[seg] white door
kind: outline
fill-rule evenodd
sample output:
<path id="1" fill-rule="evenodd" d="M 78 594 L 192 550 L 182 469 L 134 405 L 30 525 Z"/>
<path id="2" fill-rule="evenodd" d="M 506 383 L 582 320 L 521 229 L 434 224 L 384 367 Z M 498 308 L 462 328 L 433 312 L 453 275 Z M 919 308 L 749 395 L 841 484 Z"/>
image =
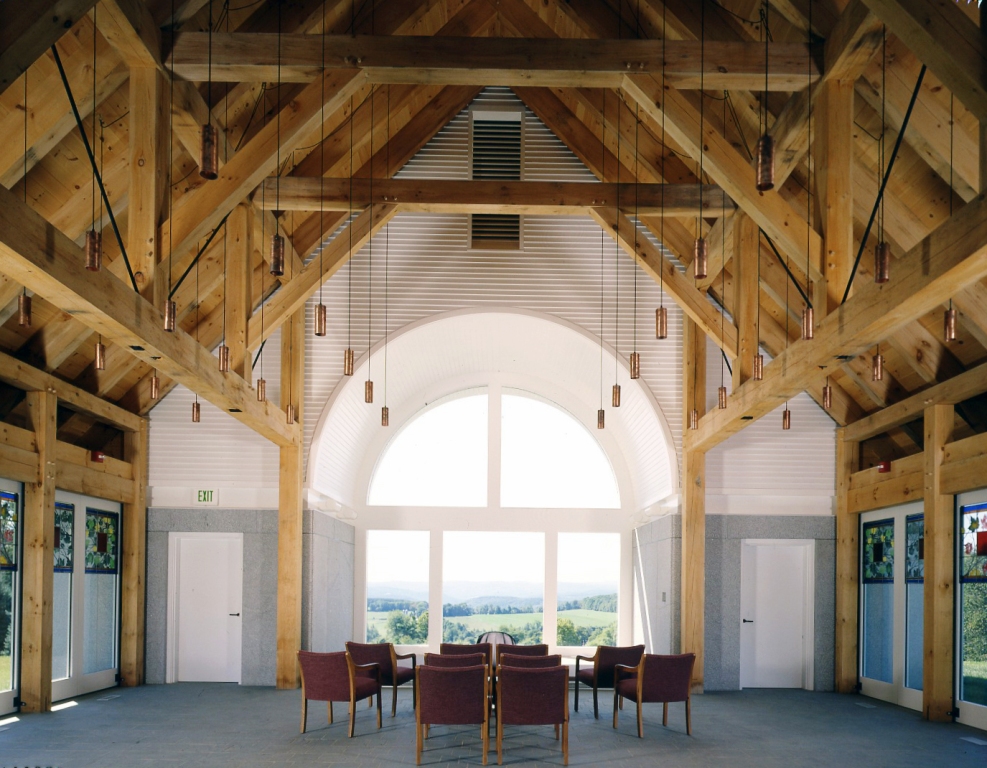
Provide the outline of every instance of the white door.
<path id="1" fill-rule="evenodd" d="M 812 635 L 811 630 L 812 599 L 811 586 L 811 560 L 812 544 L 801 541 L 776 541 L 746 540 L 742 543 L 741 600 L 741 688 L 811 688 Z"/>
<path id="2" fill-rule="evenodd" d="M 174 533 L 170 535 L 173 552 L 175 609 L 174 615 L 175 681 L 241 682 L 242 534 L 206 534 Z"/>

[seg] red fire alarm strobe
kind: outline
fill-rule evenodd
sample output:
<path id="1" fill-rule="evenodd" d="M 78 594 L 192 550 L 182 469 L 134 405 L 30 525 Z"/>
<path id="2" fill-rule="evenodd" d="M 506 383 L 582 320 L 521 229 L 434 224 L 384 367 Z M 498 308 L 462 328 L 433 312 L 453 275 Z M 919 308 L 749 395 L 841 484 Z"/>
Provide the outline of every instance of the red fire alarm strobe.
<path id="1" fill-rule="evenodd" d="M 95 463 L 103 463 L 105 458 L 105 454 L 101 451 L 97 450 L 93 450 L 91 453 L 91 461 Z"/>
<path id="2" fill-rule="evenodd" d="M 891 461 L 880 461 L 877 466 L 879 473 L 889 473 L 891 470 Z"/>

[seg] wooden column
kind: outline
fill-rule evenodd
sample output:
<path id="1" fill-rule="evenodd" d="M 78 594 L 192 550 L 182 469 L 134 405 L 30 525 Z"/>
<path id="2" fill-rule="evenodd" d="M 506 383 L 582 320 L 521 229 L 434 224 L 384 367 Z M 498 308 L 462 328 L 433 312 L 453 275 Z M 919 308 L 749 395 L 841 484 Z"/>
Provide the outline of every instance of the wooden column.
<path id="1" fill-rule="evenodd" d="M 817 141 L 818 149 L 815 164 L 823 238 L 823 267 L 828 286 L 829 307 L 824 307 L 816 301 L 816 323 L 839 305 L 851 273 L 854 256 L 852 174 L 853 153 L 846 148 L 853 146 L 853 124 L 854 82 L 845 80 L 830 80 L 823 84 L 817 102 L 819 108 Z"/>
<path id="2" fill-rule="evenodd" d="M 693 692 L 702 692 L 704 681 L 705 528 L 705 451 L 685 451 L 683 457 L 682 506 L 681 601 L 681 633 L 680 648 L 682 653 L 696 653 L 696 661 L 693 676 Z M 685 356 L 683 389 L 684 427 L 689 429 L 689 412 L 696 407 L 701 418 L 705 412 L 706 390 L 706 336 L 690 319 L 683 317 L 683 332 Z"/>
<path id="3" fill-rule="evenodd" d="M 254 208 L 248 204 L 241 204 L 234 209 L 227 221 L 228 232 L 225 298 L 226 326 L 225 343 L 230 347 L 230 370 L 245 379 L 250 380 L 250 361 L 247 346 L 247 336 L 252 307 L 251 294 L 251 261 L 253 249 Z"/>
<path id="4" fill-rule="evenodd" d="M 148 471 L 148 422 L 144 420 L 138 431 L 124 433 L 125 459 L 132 464 L 134 490 L 132 502 L 123 504 L 120 657 L 121 683 L 125 686 L 136 686 L 144 683 L 146 561 L 147 481 Z"/>
<path id="5" fill-rule="evenodd" d="M 165 295 L 154 295 L 153 278 L 160 257 L 159 228 L 162 222 L 166 197 L 168 149 L 168 92 L 167 83 L 158 69 L 149 67 L 132 67 L 130 71 L 129 90 L 130 98 L 130 174 L 127 249 L 141 294 L 160 307 Z"/>
<path id="6" fill-rule="evenodd" d="M 738 355 L 733 366 L 733 391 L 753 376 L 753 357 L 757 354 L 759 345 L 757 322 L 759 292 L 758 269 L 758 256 L 759 232 L 757 226 L 749 216 L 738 212 L 733 227 L 734 243 L 734 308 L 738 334 Z"/>
<path id="7" fill-rule="evenodd" d="M 930 405 L 924 411 L 924 455 L 925 459 L 924 512 L 925 535 L 924 560 L 924 655 L 923 678 L 923 714 L 926 719 L 937 721 L 950 721 L 953 707 L 954 649 L 954 535 L 955 517 L 954 496 L 941 493 L 941 475 L 945 445 L 951 437 L 954 421 L 954 407 L 950 405 Z"/>
<path id="8" fill-rule="evenodd" d="M 836 610 L 835 667 L 835 687 L 838 692 L 850 693 L 855 691 L 858 680 L 858 609 L 859 587 L 858 515 L 850 511 L 850 477 L 859 467 L 859 442 L 846 440 L 843 428 L 837 431 L 836 452 Z"/>
<path id="9" fill-rule="evenodd" d="M 303 446 L 299 444 L 280 447 L 278 550 L 277 632 L 277 688 L 297 688 L 299 684 L 297 653 L 301 646 L 302 536 L 303 509 L 302 504 L 303 464 Z M 289 403 L 295 405 L 296 421 L 301 424 L 302 416 L 304 357 L 304 305 L 282 325 L 281 360 L 281 406 L 284 410 Z"/>
<path id="10" fill-rule="evenodd" d="M 36 481 L 24 483 L 23 588 L 22 598 L 21 669 L 20 698 L 24 712 L 45 712 L 51 708 L 53 560 L 57 398 L 52 391 L 32 391 L 27 394 L 28 415 L 35 437 L 39 459 L 39 473 Z"/>

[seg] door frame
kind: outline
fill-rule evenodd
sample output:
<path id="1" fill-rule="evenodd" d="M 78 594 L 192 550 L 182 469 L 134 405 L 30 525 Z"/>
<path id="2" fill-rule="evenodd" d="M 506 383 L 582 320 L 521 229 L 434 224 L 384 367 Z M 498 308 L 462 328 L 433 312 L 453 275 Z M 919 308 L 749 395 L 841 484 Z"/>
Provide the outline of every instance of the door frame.
<path id="1" fill-rule="evenodd" d="M 959 714 L 956 718 L 956 722 L 981 729 L 987 729 L 987 707 L 959 699 L 962 671 L 962 634 L 960 624 L 962 614 L 960 601 L 961 593 L 959 577 L 961 562 L 959 555 L 960 540 L 957 533 L 960 509 L 965 506 L 987 503 L 987 488 L 963 493 L 955 495 L 954 527 L 954 564 L 955 572 L 954 637 L 954 708 L 959 708 Z"/>
<path id="2" fill-rule="evenodd" d="M 182 539 L 235 540 L 239 542 L 241 557 L 241 572 L 243 564 L 243 543 L 244 536 L 242 532 L 192 532 L 170 531 L 168 538 L 168 571 L 166 613 L 166 660 L 165 683 L 177 683 L 178 657 L 178 577 L 180 543 Z M 241 604 L 241 648 L 243 635 L 242 606 Z M 242 652 L 241 655 L 240 679 L 238 683 L 242 682 Z"/>
<path id="3" fill-rule="evenodd" d="M 12 619 L 13 623 L 12 644 L 11 689 L 0 693 L 0 715 L 16 712 L 20 708 L 14 704 L 19 700 L 20 682 L 20 660 L 22 625 L 22 592 L 24 508 L 24 485 L 0 476 L 0 490 L 16 495 L 18 508 L 17 545 L 17 566 L 14 572 L 14 581 L 12 593 Z"/>
<path id="4" fill-rule="evenodd" d="M 754 547 L 767 546 L 790 546 L 802 549 L 804 573 L 803 580 L 803 642 L 802 657 L 803 661 L 802 688 L 808 690 L 814 690 L 814 664 L 815 642 L 814 624 L 815 562 L 816 539 L 741 539 L 741 622 L 743 618 L 743 583 L 744 579 L 743 566 L 743 547 L 748 546 Z M 743 662 L 742 643 L 741 639 L 741 663 Z"/>

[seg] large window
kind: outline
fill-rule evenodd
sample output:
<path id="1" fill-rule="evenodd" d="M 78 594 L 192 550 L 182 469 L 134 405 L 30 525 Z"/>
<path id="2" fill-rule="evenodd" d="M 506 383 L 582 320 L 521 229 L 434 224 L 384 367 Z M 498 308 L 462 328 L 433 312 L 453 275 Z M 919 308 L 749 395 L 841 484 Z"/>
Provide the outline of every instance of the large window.
<path id="1" fill-rule="evenodd" d="M 977 504 L 962 507 L 959 514 L 960 528 L 958 539 L 960 550 L 960 611 L 961 651 L 960 700 L 987 706 L 987 504 Z"/>
<path id="2" fill-rule="evenodd" d="M 368 642 L 391 642 L 401 644 L 426 644 L 428 639 L 429 561 L 430 537 L 427 531 L 377 531 L 367 531 L 367 621 L 366 638 Z"/>
<path id="3" fill-rule="evenodd" d="M 16 601 L 20 538 L 19 533 L 20 512 L 17 494 L 0 491 L 0 692 L 11 691 L 14 686 L 15 655 Z"/>
<path id="4" fill-rule="evenodd" d="M 543 643 L 544 579 L 544 558 L 545 536 L 541 533 L 477 532 L 445 532 L 443 540 L 443 642 L 473 643 L 483 632 L 499 630 L 509 632 L 519 644 Z"/>
<path id="5" fill-rule="evenodd" d="M 558 538 L 557 628 L 557 644 L 561 646 L 582 646 L 617 645 L 618 590 L 620 571 L 620 534 L 594 533 L 559 533 Z"/>

